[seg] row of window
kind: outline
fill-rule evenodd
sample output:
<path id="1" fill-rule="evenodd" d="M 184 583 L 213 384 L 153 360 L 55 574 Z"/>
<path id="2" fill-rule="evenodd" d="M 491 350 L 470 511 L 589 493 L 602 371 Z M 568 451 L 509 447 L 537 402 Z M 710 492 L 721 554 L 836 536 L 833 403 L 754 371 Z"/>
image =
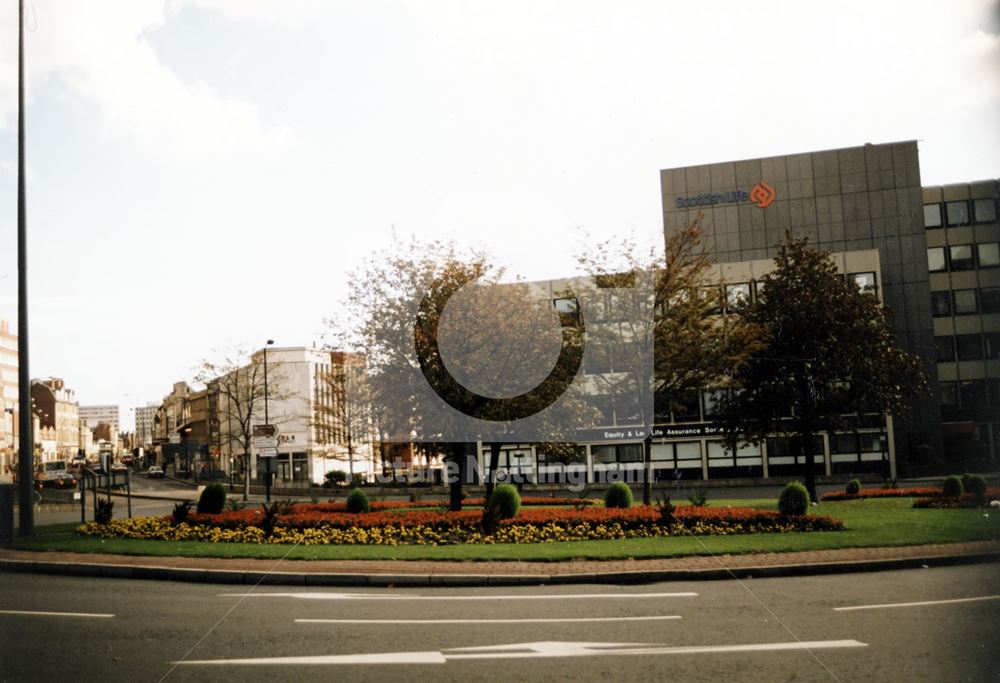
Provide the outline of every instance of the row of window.
<path id="1" fill-rule="evenodd" d="M 867 454 L 881 454 L 888 451 L 884 432 L 830 433 L 830 452 L 832 462 L 844 460 L 841 456 L 857 456 Z M 706 454 L 709 467 L 731 467 L 760 466 L 763 460 L 762 444 L 739 445 L 734 452 L 721 440 L 706 441 Z M 678 469 L 702 467 L 702 452 L 699 440 L 686 442 L 654 443 L 651 447 L 651 460 L 654 465 L 670 465 Z M 590 446 L 594 465 L 639 464 L 643 462 L 643 448 L 640 443 L 602 444 Z M 799 452 L 798 437 L 771 437 L 766 440 L 768 459 L 774 464 L 790 464 Z M 514 468 L 521 470 L 530 469 L 532 464 L 530 446 L 501 451 L 498 467 L 507 469 Z M 576 462 L 551 461 L 539 452 L 539 466 L 565 464 L 584 465 L 586 453 L 580 448 Z M 812 452 L 820 463 L 824 452 L 823 437 L 818 435 L 813 438 Z"/>
<path id="2" fill-rule="evenodd" d="M 1000 313 L 1000 287 L 992 287 L 977 289 L 965 289 L 931 292 L 932 313 L 934 317 L 945 317 L 953 315 L 960 315 Z"/>
<path id="3" fill-rule="evenodd" d="M 997 222 L 997 209 L 995 200 L 991 198 L 972 199 L 970 207 L 970 200 L 960 200 L 945 202 L 943 212 L 941 203 L 924 204 L 924 220 L 925 228 L 934 228 L 943 227 L 943 219 L 946 219 L 948 227 L 968 225 L 973 222 L 980 224 Z"/>
<path id="4" fill-rule="evenodd" d="M 1000 333 L 990 332 L 981 335 L 977 333 L 951 336 L 935 336 L 937 362 L 945 362 L 964 361 L 1000 358 Z"/>
<path id="5" fill-rule="evenodd" d="M 960 408 L 968 410 L 978 409 L 987 406 L 1000 406 L 1000 379 L 993 378 L 986 379 L 959 381 L 947 381 L 939 383 L 939 391 L 940 405 L 946 409 L 955 409 Z"/>
<path id="6" fill-rule="evenodd" d="M 985 242 L 984 243 L 974 244 L 955 245 L 947 247 L 932 247 L 927 249 L 928 270 L 932 272 L 955 271 L 966 271 L 978 268 L 985 269 L 1000 267 L 1000 242 Z"/>

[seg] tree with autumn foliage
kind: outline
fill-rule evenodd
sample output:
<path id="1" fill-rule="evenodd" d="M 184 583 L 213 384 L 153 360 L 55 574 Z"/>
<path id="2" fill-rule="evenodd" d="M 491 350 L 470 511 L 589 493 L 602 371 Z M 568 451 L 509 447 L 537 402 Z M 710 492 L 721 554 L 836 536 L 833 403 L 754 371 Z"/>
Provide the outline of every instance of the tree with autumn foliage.
<path id="1" fill-rule="evenodd" d="M 617 240 L 586 246 L 577 259 L 586 272 L 612 285 L 645 276 L 649 288 L 618 289 L 615 310 L 607 312 L 612 325 L 591 326 L 588 333 L 611 361 L 611 371 L 594 375 L 594 388 L 613 397 L 619 422 L 623 412 L 628 415 L 626 424 L 639 424 L 645 431 L 644 449 L 643 503 L 651 504 L 651 432 L 658 413 L 662 414 L 681 405 L 691 394 L 715 386 L 732 386 L 734 371 L 764 345 L 765 332 L 760 325 L 741 317 L 720 314 L 724 304 L 721 283 L 711 281 L 714 263 L 703 248 L 700 216 L 693 223 L 669 235 L 662 251 L 655 247 L 642 251 L 631 241 Z M 637 376 L 634 371 L 618 372 L 615 365 L 631 368 L 644 367 L 638 356 L 652 352 L 648 376 Z"/>
<path id="2" fill-rule="evenodd" d="M 900 414 L 904 411 L 907 398 L 926 387 L 920 359 L 901 350 L 891 326 L 891 312 L 882 304 L 873 288 L 862 288 L 838 273 L 829 253 L 810 248 L 806 239 L 795 238 L 790 231 L 776 253 L 774 270 L 761 279 L 762 293 L 738 312 L 749 324 L 766 328 L 769 340 L 766 346 L 753 351 L 748 361 L 737 368 L 732 376 L 738 389 L 722 397 L 721 415 L 729 433 L 745 442 L 758 443 L 771 434 L 796 436 L 798 456 L 803 456 L 803 477 L 812 502 L 816 500 L 814 461 L 811 446 L 815 434 L 833 429 L 850 429 L 852 421 L 864 413 Z"/>

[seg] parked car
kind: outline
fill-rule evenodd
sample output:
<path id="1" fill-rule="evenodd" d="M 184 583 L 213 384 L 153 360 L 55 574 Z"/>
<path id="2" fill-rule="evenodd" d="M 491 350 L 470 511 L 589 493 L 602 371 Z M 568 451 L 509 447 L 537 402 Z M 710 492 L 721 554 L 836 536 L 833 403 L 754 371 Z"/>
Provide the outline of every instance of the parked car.
<path id="1" fill-rule="evenodd" d="M 35 483 L 38 488 L 51 488 L 66 489 L 75 488 L 77 484 L 77 479 L 69 473 L 60 473 L 56 474 L 51 474 L 42 479 L 36 479 Z"/>
<path id="2" fill-rule="evenodd" d="M 128 468 L 126 464 L 122 463 L 115 463 L 110 466 L 110 471 L 113 473 L 126 472 Z"/>
<path id="3" fill-rule="evenodd" d="M 165 474 L 163 469 L 159 466 L 153 465 L 148 468 L 147 473 L 148 478 L 164 478 Z"/>

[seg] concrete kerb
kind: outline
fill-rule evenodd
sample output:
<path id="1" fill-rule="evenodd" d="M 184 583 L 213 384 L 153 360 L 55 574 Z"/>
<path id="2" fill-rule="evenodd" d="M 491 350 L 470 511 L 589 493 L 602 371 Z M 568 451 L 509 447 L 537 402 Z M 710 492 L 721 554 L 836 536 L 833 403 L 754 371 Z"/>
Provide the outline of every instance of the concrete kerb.
<path id="1" fill-rule="evenodd" d="M 0 559 L 0 572 L 42 574 L 102 578 L 161 580 L 195 583 L 255 585 L 369 587 L 465 587 L 594 584 L 622 585 L 682 581 L 770 578 L 879 571 L 996 562 L 1000 561 L 1000 552 L 990 552 L 953 556 L 935 555 L 920 557 L 738 567 L 728 568 L 590 572 L 575 574 L 377 574 L 309 572 L 276 572 L 218 569 L 201 569 L 139 565 Z"/>

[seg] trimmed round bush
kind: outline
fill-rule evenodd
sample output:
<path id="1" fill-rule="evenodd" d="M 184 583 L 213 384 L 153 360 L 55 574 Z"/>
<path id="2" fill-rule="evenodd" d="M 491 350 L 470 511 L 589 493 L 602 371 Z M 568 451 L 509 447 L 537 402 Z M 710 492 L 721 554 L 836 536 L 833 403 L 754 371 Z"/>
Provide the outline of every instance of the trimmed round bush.
<path id="1" fill-rule="evenodd" d="M 370 505 L 368 497 L 360 488 L 354 488 L 347 497 L 346 504 L 346 510 L 350 513 L 366 513 L 370 511 Z"/>
<path id="2" fill-rule="evenodd" d="M 861 483 L 856 477 L 848 482 L 845 489 L 847 494 L 852 495 L 856 495 L 860 492 L 861 488 Z"/>
<path id="3" fill-rule="evenodd" d="M 227 496 L 226 490 L 224 486 L 215 482 L 205 487 L 197 503 L 197 513 L 218 514 L 224 510 Z"/>
<path id="4" fill-rule="evenodd" d="M 945 497 L 958 497 L 962 495 L 963 491 L 962 479 L 956 475 L 950 475 L 942 482 L 942 492 Z"/>
<path id="5" fill-rule="evenodd" d="M 633 502 L 633 495 L 629 486 L 623 482 L 616 482 L 609 487 L 605 494 L 604 500 L 607 508 L 628 508 L 632 506 Z"/>
<path id="6" fill-rule="evenodd" d="M 805 515 L 809 504 L 809 495 L 807 489 L 799 482 L 791 482 L 784 487 L 779 495 L 778 506 L 779 510 L 782 515 L 793 516 L 800 516 Z"/>
<path id="7" fill-rule="evenodd" d="M 515 486 L 508 484 L 500 484 L 494 488 L 489 500 L 489 506 L 495 513 L 498 519 L 510 519 L 516 517 L 519 511 L 521 504 L 521 497 Z"/>
<path id="8" fill-rule="evenodd" d="M 976 474 L 972 474 L 963 479 L 963 489 L 965 493 L 972 494 L 979 503 L 985 502 L 987 486 L 985 479 L 980 475 Z"/>

